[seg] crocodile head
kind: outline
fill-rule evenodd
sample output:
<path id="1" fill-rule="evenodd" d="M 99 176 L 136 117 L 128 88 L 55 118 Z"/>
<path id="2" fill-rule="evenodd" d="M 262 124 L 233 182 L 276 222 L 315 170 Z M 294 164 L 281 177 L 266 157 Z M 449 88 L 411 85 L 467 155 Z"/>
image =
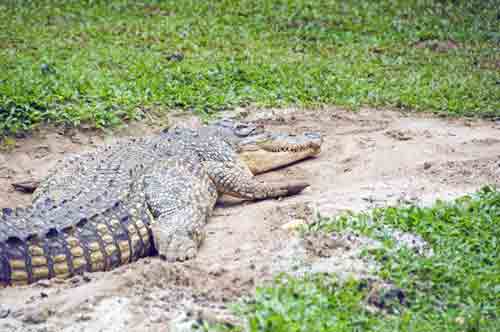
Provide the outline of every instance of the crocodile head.
<path id="1" fill-rule="evenodd" d="M 258 174 L 278 168 L 286 166 L 304 159 L 316 156 L 320 153 L 322 142 L 322 138 L 320 132 L 307 132 L 295 135 L 295 134 L 268 131 L 261 125 L 249 122 L 238 122 L 230 120 L 222 120 L 213 124 L 222 132 L 224 139 L 234 145 L 237 152 L 244 163 L 249 167 L 253 174 Z"/>

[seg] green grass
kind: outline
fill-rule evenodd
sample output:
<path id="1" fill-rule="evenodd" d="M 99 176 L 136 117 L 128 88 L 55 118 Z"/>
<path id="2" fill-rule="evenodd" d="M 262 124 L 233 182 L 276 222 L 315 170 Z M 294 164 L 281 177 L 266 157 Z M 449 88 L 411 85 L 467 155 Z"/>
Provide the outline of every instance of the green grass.
<path id="1" fill-rule="evenodd" d="M 5 1 L 0 1 L 0 135 L 29 129 L 43 121 L 77 126 L 84 122 L 99 127 L 115 126 L 125 120 L 140 118 L 152 108 L 165 110 L 176 108 L 196 111 L 208 117 L 223 109 L 244 105 L 271 106 L 295 105 L 313 107 L 332 104 L 355 109 L 363 105 L 429 111 L 441 114 L 492 117 L 500 117 L 499 1 L 484 1 L 388 1 L 279 0 L 213 1 Z M 459 47 L 446 50 L 414 47 L 419 43 L 428 40 L 453 41 Z"/>
<path id="2" fill-rule="evenodd" d="M 452 202 L 438 202 L 434 206 L 425 208 L 412 206 L 382 208 L 363 214 L 346 215 L 332 219 L 324 219 L 311 231 L 332 232 L 348 231 L 373 237 L 384 241 L 383 249 L 364 253 L 373 256 L 381 265 L 380 276 L 405 292 L 404 304 L 395 301 L 389 305 L 389 310 L 376 313 L 367 311 L 363 304 L 367 297 L 369 289 L 366 281 L 351 281 L 340 285 L 333 277 L 281 278 L 273 285 L 258 289 L 255 298 L 242 308 L 241 313 L 249 322 L 251 331 L 293 332 L 298 331 L 423 331 L 500 331 L 500 191 L 488 187 L 473 195 L 464 197 Z M 432 247 L 433 255 L 427 256 L 419 255 L 405 247 L 396 247 L 388 231 L 391 227 L 421 235 Z"/>

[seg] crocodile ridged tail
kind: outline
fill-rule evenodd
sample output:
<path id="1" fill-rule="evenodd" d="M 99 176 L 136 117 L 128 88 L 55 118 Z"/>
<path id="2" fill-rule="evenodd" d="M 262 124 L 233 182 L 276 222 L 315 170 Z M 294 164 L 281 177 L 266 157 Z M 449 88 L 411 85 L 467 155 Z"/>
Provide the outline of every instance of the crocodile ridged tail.
<path id="1" fill-rule="evenodd" d="M 151 219 L 149 214 L 144 210 L 129 209 L 123 206 L 116 206 L 104 214 L 97 215 L 88 219 L 83 219 L 74 227 L 60 231 L 51 231 L 42 238 L 34 237 L 24 240 L 12 237 L 5 241 L 0 243 L 0 286 L 17 285 L 25 285 L 44 279 L 57 278 L 66 278 L 86 272 L 105 271 L 152 254 L 153 249 L 151 231 L 149 225 Z"/>

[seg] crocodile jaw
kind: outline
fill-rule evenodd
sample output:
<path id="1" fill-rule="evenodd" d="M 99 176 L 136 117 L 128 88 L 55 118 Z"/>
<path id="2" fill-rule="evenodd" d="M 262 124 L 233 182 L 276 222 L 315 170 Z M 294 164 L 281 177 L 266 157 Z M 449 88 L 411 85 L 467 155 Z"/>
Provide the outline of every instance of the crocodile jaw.
<path id="1" fill-rule="evenodd" d="M 249 168 L 253 174 L 258 174 L 289 165 L 308 158 L 317 156 L 321 152 L 322 139 L 320 133 L 305 133 L 301 135 L 277 134 L 267 134 L 264 138 L 258 137 L 252 137 L 247 141 L 241 142 L 238 153 L 241 159 Z"/>
<path id="2" fill-rule="evenodd" d="M 253 174 L 258 174 L 279 168 L 292 164 L 305 159 L 317 156 L 320 152 L 320 147 L 316 148 L 312 148 L 296 152 L 285 151 L 275 152 L 270 152 L 262 149 L 254 151 L 244 151 L 240 153 L 240 157 L 242 160 L 249 168 Z"/>

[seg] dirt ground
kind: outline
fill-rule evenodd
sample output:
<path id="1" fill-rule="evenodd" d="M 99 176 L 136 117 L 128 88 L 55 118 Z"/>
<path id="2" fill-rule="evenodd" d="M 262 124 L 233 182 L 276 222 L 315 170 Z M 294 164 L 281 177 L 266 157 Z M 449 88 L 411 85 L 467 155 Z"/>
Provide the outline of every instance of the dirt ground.
<path id="1" fill-rule="evenodd" d="M 290 132 L 320 131 L 325 139 L 322 153 L 317 157 L 277 171 L 262 175 L 264 179 L 294 178 L 308 181 L 312 185 L 300 195 L 284 199 L 240 204 L 226 200 L 219 204 L 207 227 L 208 235 L 196 259 L 187 262 L 171 264 L 152 257 L 109 272 L 90 274 L 64 281 L 52 280 L 27 287 L 0 289 L 0 331 L 189 331 L 193 322 L 210 321 L 233 322 L 234 318 L 227 314 L 227 305 L 247 294 L 277 273 L 304 270 L 333 272 L 340 276 L 369 277 L 377 267 L 358 256 L 360 245 L 371 245 L 362 239 L 340 238 L 308 241 L 299 239 L 287 226 L 299 223 L 312 222 L 317 214 L 332 216 L 344 210 L 359 210 L 401 202 L 428 204 L 438 198 L 447 199 L 471 192 L 486 184 L 500 184 L 500 122 L 489 121 L 440 119 L 427 115 L 407 115 L 390 111 L 364 110 L 356 113 L 333 109 L 312 111 L 285 109 L 232 113 L 250 120 L 259 121 L 271 128 Z M 40 178 L 64 155 L 90 149 L 113 138 L 92 132 L 59 133 L 52 131 L 39 133 L 36 137 L 19 140 L 13 151 L 0 154 L 0 207 L 30 204 L 30 195 L 12 191 L 11 182 Z M 117 136 L 146 134 L 161 129 L 153 126 L 135 125 L 121 131 Z M 200 125 L 193 117 L 172 117 L 173 121 L 189 126 Z"/>

